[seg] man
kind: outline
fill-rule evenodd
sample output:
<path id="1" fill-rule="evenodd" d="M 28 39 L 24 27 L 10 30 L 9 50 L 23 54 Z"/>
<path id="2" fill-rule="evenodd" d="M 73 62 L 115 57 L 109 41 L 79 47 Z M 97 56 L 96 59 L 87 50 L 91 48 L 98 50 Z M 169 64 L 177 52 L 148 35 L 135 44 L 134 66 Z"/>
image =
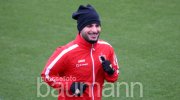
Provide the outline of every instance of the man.
<path id="1" fill-rule="evenodd" d="M 77 27 L 79 32 L 77 35 L 76 39 L 65 45 L 56 49 L 55 51 L 49 59 L 41 75 L 44 81 L 48 83 L 50 86 L 59 90 L 59 93 L 58 100 L 101 100 L 104 80 L 108 81 L 109 82 L 115 82 L 118 78 L 119 71 L 118 70 L 118 65 L 115 53 L 111 45 L 104 41 L 99 39 L 100 34 L 101 30 L 101 25 L 99 15 L 91 5 L 87 5 L 87 6 L 80 5 L 77 11 L 72 14 L 72 18 L 76 20 L 77 20 Z"/>

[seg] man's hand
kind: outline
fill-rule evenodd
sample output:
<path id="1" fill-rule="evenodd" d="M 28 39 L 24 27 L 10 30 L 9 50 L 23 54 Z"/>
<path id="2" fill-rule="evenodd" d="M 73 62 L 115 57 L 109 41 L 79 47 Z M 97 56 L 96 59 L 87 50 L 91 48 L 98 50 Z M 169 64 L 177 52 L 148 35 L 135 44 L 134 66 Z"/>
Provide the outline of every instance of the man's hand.
<path id="1" fill-rule="evenodd" d="M 113 69 L 111 64 L 110 61 L 106 60 L 103 56 L 99 57 L 101 58 L 103 68 L 105 72 L 107 72 L 108 75 L 113 75 L 114 71 L 115 73 L 114 69 Z"/>
<path id="2" fill-rule="evenodd" d="M 84 92 L 87 87 L 87 84 L 85 84 L 81 82 L 73 82 L 70 88 L 71 92 L 75 95 L 77 96 L 81 96 Z"/>

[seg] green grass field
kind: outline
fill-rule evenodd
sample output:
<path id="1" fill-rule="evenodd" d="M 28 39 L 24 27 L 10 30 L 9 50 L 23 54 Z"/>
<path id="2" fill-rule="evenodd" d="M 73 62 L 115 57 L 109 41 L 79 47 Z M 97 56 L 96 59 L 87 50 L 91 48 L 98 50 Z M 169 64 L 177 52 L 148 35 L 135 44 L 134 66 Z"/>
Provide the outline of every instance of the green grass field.
<path id="1" fill-rule="evenodd" d="M 127 97 L 125 92 L 125 87 L 119 88 L 120 96 L 118 97 L 103 97 L 103 100 L 180 100 L 180 21 L 180 0 L 75 0 L 8 0 L 0 0 L 0 72 L 0 100 L 56 100 L 56 98 L 49 94 L 47 97 L 37 97 L 37 80 L 48 58 L 57 47 L 65 44 L 74 39 L 77 33 L 76 22 L 71 18 L 71 14 L 77 9 L 80 4 L 91 4 L 96 8 L 100 15 L 102 20 L 102 29 L 101 38 L 112 44 L 117 54 L 121 72 L 118 82 L 125 82 L 129 84 L 133 82 L 140 82 L 143 86 L 143 97 L 139 97 L 139 87 L 134 88 L 134 97 Z M 47 87 L 42 87 L 41 90 L 44 94 Z"/>

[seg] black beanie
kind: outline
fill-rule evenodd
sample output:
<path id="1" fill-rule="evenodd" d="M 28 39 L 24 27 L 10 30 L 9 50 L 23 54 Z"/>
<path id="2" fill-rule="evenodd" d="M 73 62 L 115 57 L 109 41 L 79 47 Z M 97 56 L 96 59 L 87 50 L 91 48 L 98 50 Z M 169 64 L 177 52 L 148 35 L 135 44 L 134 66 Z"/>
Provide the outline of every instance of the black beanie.
<path id="1" fill-rule="evenodd" d="M 96 11 L 92 6 L 88 4 L 87 6 L 80 5 L 77 11 L 72 14 L 72 18 L 76 20 L 77 20 L 77 27 L 79 32 L 85 27 L 88 25 L 95 23 L 101 25 L 98 13 Z"/>

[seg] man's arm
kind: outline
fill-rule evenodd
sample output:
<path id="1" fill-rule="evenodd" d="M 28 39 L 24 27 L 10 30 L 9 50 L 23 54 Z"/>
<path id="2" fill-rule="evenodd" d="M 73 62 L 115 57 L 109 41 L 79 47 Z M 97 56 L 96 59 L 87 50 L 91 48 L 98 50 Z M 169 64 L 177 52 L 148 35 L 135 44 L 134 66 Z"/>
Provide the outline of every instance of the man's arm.
<path id="1" fill-rule="evenodd" d="M 106 81 L 110 82 L 114 82 L 118 80 L 119 72 L 119 68 L 116 56 L 113 49 L 112 48 L 109 58 L 108 62 L 109 61 L 110 62 L 110 66 L 108 67 L 112 68 L 113 71 L 114 69 L 113 74 L 112 71 L 110 71 L 112 74 L 107 74 L 109 73 L 105 72 L 105 77 Z"/>
<path id="2" fill-rule="evenodd" d="M 64 60 L 65 62 L 66 57 L 65 59 L 65 54 L 63 49 L 61 48 L 57 48 L 47 62 L 47 64 L 46 64 L 44 69 L 41 74 L 42 79 L 48 84 L 52 87 L 58 89 L 70 89 L 71 83 L 72 85 L 72 80 L 63 80 L 65 79 L 61 76 L 59 75 L 63 74 L 63 73 L 65 70 L 65 65 L 66 67 Z"/>

